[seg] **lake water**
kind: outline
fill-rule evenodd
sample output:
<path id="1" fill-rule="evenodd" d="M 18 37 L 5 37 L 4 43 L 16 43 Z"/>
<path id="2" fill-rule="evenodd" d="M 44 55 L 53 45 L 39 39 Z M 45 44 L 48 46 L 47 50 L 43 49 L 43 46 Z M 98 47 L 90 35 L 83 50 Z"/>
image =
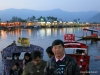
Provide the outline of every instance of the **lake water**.
<path id="1" fill-rule="evenodd" d="M 0 33 L 0 50 L 1 50 L 7 46 L 8 45 L 12 43 L 14 41 L 12 40 L 17 40 L 19 36 L 22 37 L 26 37 L 30 38 L 31 45 L 32 44 L 38 45 L 44 48 L 44 50 L 49 46 L 50 46 L 55 39 L 59 39 L 64 40 L 64 34 L 68 33 L 69 34 L 75 34 L 77 36 L 81 36 L 83 35 L 83 31 L 81 30 L 85 27 L 78 27 L 74 28 L 74 27 L 72 28 L 46 28 L 35 30 L 37 29 L 21 29 L 23 30 L 19 29 L 14 31 L 5 31 L 1 30 Z M 89 68 L 91 72 L 95 72 L 95 71 L 99 73 L 92 73 L 89 75 L 100 75 L 100 60 L 96 60 L 95 56 L 100 56 L 100 43 L 99 41 L 95 42 L 96 41 L 92 42 L 94 41 L 91 42 L 91 40 L 85 41 L 86 40 L 82 41 L 80 42 L 82 42 L 86 44 L 87 44 L 89 52 L 90 58 L 90 64 Z M 44 59 L 47 60 L 48 60 L 48 57 L 45 51 L 44 52 Z M 1 70 L 2 63 L 1 61 L 0 64 L 0 68 Z M 76 37 L 76 40 L 80 39 Z M 1 58 L 1 53 L 0 55 L 0 60 Z M 87 34 L 90 35 L 90 33 Z"/>

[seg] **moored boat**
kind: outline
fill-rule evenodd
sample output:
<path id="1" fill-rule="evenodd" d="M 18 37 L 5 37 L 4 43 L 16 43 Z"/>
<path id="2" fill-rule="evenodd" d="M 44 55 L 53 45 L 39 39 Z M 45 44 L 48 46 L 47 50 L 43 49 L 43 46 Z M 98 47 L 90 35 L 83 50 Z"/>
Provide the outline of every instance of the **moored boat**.
<path id="1" fill-rule="evenodd" d="M 34 45 L 33 44 L 29 44 L 29 42 L 28 43 L 29 39 L 28 38 L 25 38 L 22 40 L 22 44 L 21 45 L 10 45 L 5 48 L 1 51 L 1 55 L 2 55 L 2 75 L 9 75 L 9 71 L 10 71 L 10 69 L 13 67 L 14 64 L 16 63 L 19 63 L 20 67 L 23 69 L 23 59 L 24 57 L 22 55 L 24 55 L 25 53 L 27 53 L 27 52 L 30 53 L 33 52 L 34 50 L 39 50 L 42 53 L 42 56 L 43 56 L 43 51 L 45 50 L 41 47 L 40 46 Z M 13 54 L 19 54 L 19 59 L 17 59 L 15 58 L 15 59 L 13 59 Z M 19 44 L 21 42 L 21 39 L 18 40 Z M 25 42 L 24 44 L 23 42 Z M 28 41 L 27 41 L 28 40 Z"/>
<path id="2" fill-rule="evenodd" d="M 90 56 L 88 54 L 88 47 L 83 43 L 75 41 L 75 36 L 72 34 L 65 34 L 65 35 L 64 39 L 65 37 L 64 41 L 65 39 L 64 45 L 65 49 L 66 49 L 73 50 L 71 52 L 73 53 L 68 53 L 68 51 L 66 50 L 67 55 L 71 56 L 72 57 L 76 60 L 79 66 L 81 71 L 80 71 L 82 75 L 86 75 L 88 73 L 86 73 L 89 69 Z M 67 39 L 66 40 L 66 38 L 67 38 Z"/>
<path id="3" fill-rule="evenodd" d="M 76 36 L 79 38 L 89 40 L 87 39 L 94 40 L 100 40 L 100 36 L 99 38 L 100 34 L 100 31 L 95 29 L 83 29 L 83 36 L 81 37 Z M 91 33 L 91 35 L 89 37 L 88 32 L 89 30 Z M 84 36 L 84 32 L 85 30 L 86 34 Z"/>

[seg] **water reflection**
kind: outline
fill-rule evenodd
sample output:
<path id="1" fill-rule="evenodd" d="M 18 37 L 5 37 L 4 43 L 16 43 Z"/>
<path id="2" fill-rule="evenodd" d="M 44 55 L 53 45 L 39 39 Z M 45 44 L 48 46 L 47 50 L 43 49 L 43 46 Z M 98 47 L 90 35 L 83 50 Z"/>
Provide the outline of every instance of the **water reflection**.
<path id="1" fill-rule="evenodd" d="M 45 29 L 41 29 L 40 32 L 40 37 L 44 38 L 45 36 Z"/>
<path id="2" fill-rule="evenodd" d="M 0 41 L 2 38 L 2 42 L 1 40 L 0 44 L 2 44 L 2 46 L 0 48 L 1 51 L 3 47 L 4 49 L 6 45 L 9 45 L 12 40 L 15 40 L 15 38 L 20 36 L 25 37 L 29 37 L 31 39 L 31 43 L 34 44 L 38 45 L 44 48 L 44 50 L 49 46 L 51 45 L 52 41 L 54 41 L 54 40 L 59 38 L 63 40 L 63 35 L 67 33 L 72 33 L 76 35 L 77 36 L 82 36 L 82 28 L 85 28 L 83 27 L 79 27 L 81 28 L 74 27 L 76 28 L 72 27 L 74 28 L 44 28 L 36 30 L 32 29 L 33 30 L 29 29 L 21 29 L 23 30 L 19 29 L 14 31 L 5 31 L 1 30 L 0 33 Z M 84 43 L 88 46 L 88 50 L 90 57 L 91 55 L 90 60 L 90 70 L 98 70 L 96 71 L 100 70 L 100 66 L 99 64 L 100 62 L 95 62 L 95 60 L 96 58 L 92 56 L 100 56 L 100 41 L 92 41 L 90 40 L 86 41 L 82 40 L 84 41 L 79 41 Z M 46 59 L 46 56 L 43 58 Z M 44 53 L 45 54 L 46 54 L 45 50 Z M 98 64 L 97 66 L 94 64 Z M 78 39 L 80 38 L 75 37 Z M 93 61 L 94 59 L 94 63 Z M 99 73 L 98 75 L 100 75 Z M 37 39 L 38 38 L 40 39 Z"/>
<path id="3" fill-rule="evenodd" d="M 9 35 L 12 35 L 17 37 L 21 36 L 21 30 L 19 29 L 12 31 L 7 31 L 8 36 Z"/>
<path id="4" fill-rule="evenodd" d="M 73 28 L 68 28 L 67 31 L 67 33 L 72 34 L 73 32 Z"/>
<path id="5" fill-rule="evenodd" d="M 7 37 L 6 31 L 1 30 L 0 33 L 1 40 L 2 39 L 6 39 Z"/>
<path id="6" fill-rule="evenodd" d="M 46 32 L 47 37 L 51 36 L 51 30 L 52 29 L 48 28 L 47 27 Z"/>
<path id="7" fill-rule="evenodd" d="M 30 29 L 26 30 L 28 31 L 28 35 L 31 36 L 32 30 Z"/>
<path id="8" fill-rule="evenodd" d="M 53 28 L 52 31 L 53 35 L 56 36 L 57 36 L 57 28 Z"/>
<path id="9" fill-rule="evenodd" d="M 29 37 L 27 38 L 35 37 L 42 38 L 42 39 L 47 37 L 54 36 L 63 36 L 64 34 L 76 34 L 76 37 L 77 36 L 82 36 L 83 34 L 82 30 L 80 29 L 82 28 L 76 28 L 78 27 L 74 28 L 75 27 L 71 28 L 44 28 L 36 30 L 32 29 L 21 29 L 23 30 L 19 29 L 18 29 L 14 31 L 9 31 L 5 32 L 7 31 L 1 31 L 1 33 L 0 31 L 2 40 L 3 38 L 7 38 L 8 35 L 11 35 L 18 38 L 19 37 Z M 77 34 L 75 33 L 78 33 L 79 32 L 82 34 Z M 88 35 L 90 35 L 90 32 L 88 32 Z M 85 35 L 85 30 L 84 33 Z"/>

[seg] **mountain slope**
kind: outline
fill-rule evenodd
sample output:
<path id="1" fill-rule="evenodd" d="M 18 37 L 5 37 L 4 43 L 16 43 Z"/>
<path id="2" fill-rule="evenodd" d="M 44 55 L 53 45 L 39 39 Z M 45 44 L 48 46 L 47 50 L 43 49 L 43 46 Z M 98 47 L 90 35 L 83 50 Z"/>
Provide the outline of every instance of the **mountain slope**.
<path id="1" fill-rule="evenodd" d="M 100 13 L 97 14 L 93 16 L 93 17 L 88 20 L 90 22 L 96 22 L 100 23 Z"/>
<path id="2" fill-rule="evenodd" d="M 40 11 L 25 9 L 16 9 L 10 8 L 12 9 L 0 10 L 0 17 L 2 20 L 3 21 L 9 20 L 14 16 L 20 17 L 24 19 L 27 19 L 29 17 L 34 16 L 32 15 L 36 16 L 36 18 L 40 17 L 41 16 L 48 17 L 46 16 L 51 16 L 58 17 L 58 19 L 61 19 L 65 21 L 73 21 L 73 19 L 77 19 L 80 18 L 80 21 L 86 21 L 93 16 L 98 13 L 97 11 L 93 11 L 83 12 L 71 12 L 63 11 L 59 9 L 49 10 L 44 11 Z"/>

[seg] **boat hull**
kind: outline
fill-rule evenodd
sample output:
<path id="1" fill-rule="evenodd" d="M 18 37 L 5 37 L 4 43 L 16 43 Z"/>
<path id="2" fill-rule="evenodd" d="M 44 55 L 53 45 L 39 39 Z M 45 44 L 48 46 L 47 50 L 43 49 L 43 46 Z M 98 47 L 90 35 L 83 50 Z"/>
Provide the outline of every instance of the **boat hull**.
<path id="1" fill-rule="evenodd" d="M 85 37 L 81 37 L 79 38 L 86 39 L 91 39 L 96 40 L 100 40 L 100 38 L 98 37 L 87 36 Z"/>

